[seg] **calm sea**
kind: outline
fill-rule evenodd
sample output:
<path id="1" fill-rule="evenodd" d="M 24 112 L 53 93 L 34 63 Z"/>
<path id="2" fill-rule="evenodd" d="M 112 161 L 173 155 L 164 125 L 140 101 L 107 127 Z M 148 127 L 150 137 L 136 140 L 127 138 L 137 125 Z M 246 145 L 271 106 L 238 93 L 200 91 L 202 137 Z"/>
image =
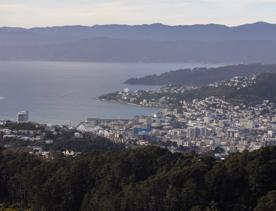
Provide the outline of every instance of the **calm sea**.
<path id="1" fill-rule="evenodd" d="M 125 80 L 131 77 L 139 77 L 151 74 L 158 74 L 175 69 L 182 68 L 204 66 L 212 66 L 210 65 L 191 64 L 137 63 L 107 63 L 63 62 L 0 62 L 0 119 L 8 119 L 15 120 L 17 111 L 25 110 L 29 111 L 31 120 L 46 123 L 70 123 L 75 124 L 90 117 L 105 118 L 131 118 L 139 114 L 150 115 L 157 111 L 156 109 L 144 108 L 135 106 L 104 102 L 97 100 L 98 96 L 105 93 L 112 92 L 125 88 L 136 89 L 156 89 L 156 87 L 148 86 L 133 86 L 122 84 Z"/>

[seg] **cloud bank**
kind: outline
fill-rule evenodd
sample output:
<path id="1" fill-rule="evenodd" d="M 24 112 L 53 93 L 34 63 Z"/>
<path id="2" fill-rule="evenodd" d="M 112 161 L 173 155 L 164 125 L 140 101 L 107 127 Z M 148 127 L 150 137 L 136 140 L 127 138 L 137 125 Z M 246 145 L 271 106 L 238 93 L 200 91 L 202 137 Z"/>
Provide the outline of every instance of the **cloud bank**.
<path id="1" fill-rule="evenodd" d="M 276 18 L 274 8 L 276 8 L 276 0 L 184 0 L 115 0 L 96 0 L 92 1 L 84 0 L 26 0 L 0 0 L 0 26 L 17 26 L 26 27 L 41 26 L 64 25 L 83 25 L 106 24 L 115 23 L 136 24 L 160 22 L 173 25 L 183 24 L 208 23 L 217 23 L 229 25 L 238 25 L 250 22 L 264 21 L 276 23 Z"/>

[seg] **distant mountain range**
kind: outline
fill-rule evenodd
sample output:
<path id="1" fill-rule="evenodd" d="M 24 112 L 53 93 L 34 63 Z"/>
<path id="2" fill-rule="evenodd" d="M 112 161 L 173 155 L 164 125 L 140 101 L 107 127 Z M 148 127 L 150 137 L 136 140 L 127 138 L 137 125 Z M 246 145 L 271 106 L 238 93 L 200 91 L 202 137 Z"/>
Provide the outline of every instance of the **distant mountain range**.
<path id="1" fill-rule="evenodd" d="M 158 75 L 151 75 L 140 78 L 133 78 L 129 79 L 125 82 L 126 84 L 141 85 L 170 85 L 168 84 L 177 85 L 185 85 L 200 86 L 205 85 L 219 81 L 228 80 L 233 77 L 238 76 L 248 76 L 253 74 L 268 73 L 276 73 L 276 64 L 251 64 L 249 65 L 235 65 L 225 66 L 213 68 L 206 68 L 182 69 L 168 72 Z"/>
<path id="2" fill-rule="evenodd" d="M 276 60 L 276 24 L 272 24 L 261 22 L 244 25 L 234 27 L 230 27 L 222 25 L 211 24 L 207 25 L 171 26 L 159 24 L 128 26 L 130 25 L 96 25 L 91 27 L 83 26 L 70 26 L 56 27 L 34 28 L 29 29 L 21 28 L 4 27 L 0 28 L 0 60 L 31 60 L 80 61 L 121 62 L 192 62 L 215 63 L 253 63 L 257 62 L 268 63 L 274 63 Z"/>

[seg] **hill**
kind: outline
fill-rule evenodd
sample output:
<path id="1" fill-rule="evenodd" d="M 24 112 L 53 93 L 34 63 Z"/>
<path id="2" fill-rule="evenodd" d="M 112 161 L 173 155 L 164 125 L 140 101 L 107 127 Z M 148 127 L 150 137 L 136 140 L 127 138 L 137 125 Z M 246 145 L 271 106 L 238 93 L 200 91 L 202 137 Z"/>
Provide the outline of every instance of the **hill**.
<path id="1" fill-rule="evenodd" d="M 173 41 L 177 40 L 208 41 L 242 40 L 240 41 L 249 40 L 265 40 L 276 41 L 275 34 L 276 36 L 276 24 L 272 24 L 263 22 L 259 22 L 255 23 L 231 27 L 223 25 L 215 24 L 178 25 L 174 26 L 166 25 L 160 23 L 137 25 L 121 25 L 117 24 L 105 25 L 83 26 L 65 26 L 43 27 L 37 27 L 28 29 L 24 28 L 4 27 L 0 28 L 0 35 L 4 35 L 9 36 L 11 40 L 16 36 L 26 35 L 24 36 L 38 35 L 42 40 L 46 38 L 62 38 L 67 40 L 78 40 L 83 39 L 104 37 L 117 39 L 138 40 L 169 40 Z"/>
<path id="2" fill-rule="evenodd" d="M 276 95 L 275 90 L 276 92 L 276 74 L 269 74 L 265 73 L 258 76 L 255 84 L 252 86 L 247 87 L 239 90 L 234 93 L 226 97 L 230 99 L 233 101 L 241 101 L 245 103 L 249 103 L 253 104 L 255 103 L 259 103 L 263 100 L 269 100 L 275 103 L 276 103 Z"/>
<path id="3" fill-rule="evenodd" d="M 235 76 L 246 76 L 254 74 L 258 74 L 266 72 L 276 72 L 276 65 L 251 64 L 249 65 L 237 65 L 225 66 L 214 68 L 202 68 L 186 69 L 167 72 L 160 75 L 154 75 L 146 76 L 142 78 L 132 78 L 126 81 L 125 84 L 146 85 L 167 85 L 171 84 L 176 85 L 194 85 L 198 86 L 205 85 L 219 81 L 223 80 L 227 80 Z"/>
<path id="4" fill-rule="evenodd" d="M 161 107 L 182 107 L 183 100 L 190 102 L 194 100 L 194 99 L 203 100 L 210 97 L 216 97 L 232 103 L 235 105 L 243 104 L 248 105 L 254 105 L 263 103 L 264 100 L 268 100 L 276 104 L 276 97 L 275 93 L 276 87 L 276 74 L 274 70 L 274 73 L 267 73 L 269 72 L 262 73 L 248 77 L 239 75 L 228 80 L 224 80 L 207 85 L 196 87 L 189 87 L 181 85 L 170 85 L 162 87 L 156 91 L 146 90 L 140 90 L 137 92 L 129 92 L 126 98 L 123 92 L 118 92 L 106 94 L 99 97 L 100 99 L 104 100 L 120 102 L 135 103 L 133 104 Z M 213 78 L 217 78 L 215 74 Z M 146 104 L 142 103 L 146 100 Z M 212 79 L 212 74 L 209 75 Z M 199 73 L 198 77 L 201 77 Z"/>
<path id="5" fill-rule="evenodd" d="M 233 27 L 213 24 L 205 25 L 175 26 L 169 26 L 161 24 L 141 25 L 132 26 L 126 25 L 98 25 L 89 27 L 87 26 L 68 26 L 24 29 L 26 28 L 12 28 L 6 27 L 0 28 L 0 60 L 33 60 L 56 61 L 81 61 L 114 62 L 191 62 L 214 63 L 273 63 L 276 59 L 276 25 L 260 22 L 258 23 L 250 24 Z"/>
<path id="6" fill-rule="evenodd" d="M 51 161 L 44 161 L 32 155 L 22 153 L 0 152 L 0 203 L 6 205 L 0 207 L 11 207 L 11 203 L 17 208 L 31 208 L 31 210 L 59 210 L 63 211 L 88 210 L 198 210 L 249 210 L 274 210 L 276 202 L 275 197 L 276 147 L 266 148 L 251 153 L 247 152 L 231 155 L 224 161 L 220 161 L 208 156 L 200 157 L 193 155 L 173 154 L 164 149 L 151 147 L 132 150 L 126 150 L 101 154 L 95 153 L 74 158 L 69 158 Z"/>
<path id="7" fill-rule="evenodd" d="M 272 102 L 276 103 L 276 96 L 275 92 L 276 88 L 276 73 L 264 73 L 257 76 L 255 84 L 250 86 L 239 89 L 232 87 L 221 85 L 217 87 L 209 86 L 204 86 L 198 89 L 188 90 L 183 94 L 180 97 L 185 100 L 202 99 L 212 96 L 223 98 L 233 103 L 237 104 L 241 103 L 249 105 L 253 105 L 257 104 L 262 103 L 263 100 L 268 100 Z"/>

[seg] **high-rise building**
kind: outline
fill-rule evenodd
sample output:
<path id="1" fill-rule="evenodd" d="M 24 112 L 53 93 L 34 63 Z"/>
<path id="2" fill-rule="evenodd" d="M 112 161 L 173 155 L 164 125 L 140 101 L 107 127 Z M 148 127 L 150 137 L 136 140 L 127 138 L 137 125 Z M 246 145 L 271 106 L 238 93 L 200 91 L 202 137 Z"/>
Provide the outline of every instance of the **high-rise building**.
<path id="1" fill-rule="evenodd" d="M 203 127 L 189 127 L 187 133 L 189 138 L 194 139 L 199 138 L 203 138 L 207 136 L 207 128 Z"/>
<path id="2" fill-rule="evenodd" d="M 21 111 L 17 113 L 17 121 L 20 122 L 28 122 L 29 116 L 28 111 Z"/>
<path id="3" fill-rule="evenodd" d="M 188 137 L 192 139 L 198 138 L 200 135 L 200 129 L 196 127 L 192 127 L 188 128 Z"/>

